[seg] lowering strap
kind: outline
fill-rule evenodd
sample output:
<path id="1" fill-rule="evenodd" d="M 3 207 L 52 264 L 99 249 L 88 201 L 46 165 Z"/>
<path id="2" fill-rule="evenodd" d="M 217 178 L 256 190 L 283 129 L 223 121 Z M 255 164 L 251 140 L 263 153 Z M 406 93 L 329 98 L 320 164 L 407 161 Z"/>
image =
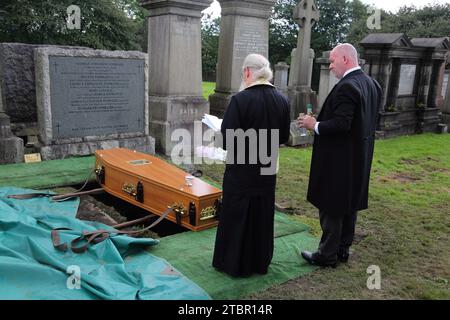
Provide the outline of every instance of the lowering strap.
<path id="1" fill-rule="evenodd" d="M 162 221 L 167 215 L 174 210 L 170 206 L 161 216 L 150 225 L 142 229 L 134 231 L 122 231 L 118 230 L 114 231 L 110 231 L 102 229 L 94 231 L 86 231 L 80 236 L 71 241 L 70 248 L 73 252 L 78 254 L 86 252 L 90 244 L 96 244 L 101 242 L 107 239 L 113 235 L 125 235 L 138 234 L 148 230 L 152 228 Z M 66 243 L 61 243 L 59 233 L 59 231 L 67 231 L 73 229 L 65 228 L 56 228 L 51 231 L 51 236 L 54 248 L 60 251 L 67 251 L 69 247 Z M 81 246 L 76 246 L 76 244 L 85 240 L 85 244 Z M 122 226 L 126 225 L 124 224 L 113 226 L 116 227 Z M 129 225 L 133 223 L 133 221 L 125 224 Z"/>
<path id="2" fill-rule="evenodd" d="M 8 195 L 7 198 L 17 199 L 19 200 L 23 200 L 41 197 L 50 197 L 54 201 L 59 201 L 57 202 L 65 201 L 69 199 L 83 195 L 92 194 L 96 194 L 104 191 L 103 188 L 96 189 L 87 191 L 82 191 L 86 186 L 89 182 L 90 178 L 95 171 L 93 168 L 90 172 L 82 187 L 72 193 L 65 194 L 61 195 L 45 193 L 34 193 L 24 194 Z"/>

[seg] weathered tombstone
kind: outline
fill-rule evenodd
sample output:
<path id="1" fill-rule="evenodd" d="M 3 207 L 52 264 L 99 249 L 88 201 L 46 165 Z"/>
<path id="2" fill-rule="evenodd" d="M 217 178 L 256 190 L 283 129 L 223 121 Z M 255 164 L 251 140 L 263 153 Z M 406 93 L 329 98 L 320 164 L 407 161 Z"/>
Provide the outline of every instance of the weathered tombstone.
<path id="1" fill-rule="evenodd" d="M 276 88 L 286 95 L 287 94 L 288 76 L 289 65 L 288 65 L 284 62 L 278 62 L 274 67 L 275 70 L 274 75 L 274 84 Z"/>
<path id="2" fill-rule="evenodd" d="M 400 33 L 394 34 L 385 34 L 380 33 L 367 35 L 360 43 L 364 49 L 364 57 L 366 61 L 364 68 L 367 74 L 375 78 L 380 84 L 383 90 L 382 107 L 380 114 L 378 128 L 380 136 L 387 137 L 405 134 L 411 134 L 423 132 L 436 132 L 437 126 L 440 121 L 439 110 L 436 106 L 436 101 L 438 90 L 439 77 L 442 64 L 445 62 L 449 46 L 448 40 L 444 38 L 410 39 L 404 34 Z"/>
<path id="3" fill-rule="evenodd" d="M 320 14 L 313 0 L 303 0 L 294 8 L 294 18 L 300 27 L 297 48 L 293 56 L 294 60 L 293 65 L 294 65 L 289 84 L 288 93 L 291 106 L 291 119 L 296 119 L 299 113 L 306 113 L 306 105 L 310 102 L 313 106 L 313 111 L 315 112 L 317 108 L 317 102 L 316 93 L 312 91 L 310 85 L 311 81 L 310 72 L 310 68 L 311 50 L 310 52 L 311 34 L 312 26 L 319 20 Z"/>
<path id="4" fill-rule="evenodd" d="M 23 162 L 23 155 L 24 151 L 23 140 L 12 135 L 10 127 L 10 122 L 9 118 L 4 111 L 3 107 L 2 85 L 0 81 L 0 164 Z"/>
<path id="5" fill-rule="evenodd" d="M 289 86 L 292 86 L 298 73 L 298 66 L 300 58 L 297 55 L 297 48 L 294 48 L 291 53 L 291 66 L 289 76 Z M 308 74 L 307 79 L 308 77 L 308 86 L 311 87 L 312 77 L 313 65 L 314 63 L 315 53 L 313 49 L 310 49 L 309 63 Z"/>
<path id="6" fill-rule="evenodd" d="M 251 53 L 256 53 L 268 57 L 269 22 L 268 19 L 271 13 L 275 0 L 255 0 L 249 1 L 227 0 L 221 0 L 221 21 L 216 86 L 215 93 L 209 97 L 211 108 L 211 113 L 216 115 L 222 117 L 228 105 L 232 95 L 239 91 L 242 78 L 242 65 L 246 56 Z"/>
<path id="7" fill-rule="evenodd" d="M 36 96 L 38 111 L 38 121 L 41 158 L 45 160 L 60 159 L 70 156 L 92 154 L 98 149 L 106 149 L 116 147 L 122 147 L 148 153 L 154 153 L 154 139 L 148 135 L 148 114 L 147 85 L 148 56 L 140 52 L 89 50 L 73 50 L 47 47 L 35 49 L 36 77 Z"/>
<path id="8" fill-rule="evenodd" d="M 320 75 L 318 95 L 318 111 L 319 113 L 327 96 L 334 86 L 338 81 L 338 80 L 330 70 L 329 67 L 330 64 L 329 57 L 331 51 L 325 51 L 320 58 L 316 59 L 316 63 L 320 65 Z"/>
<path id="9" fill-rule="evenodd" d="M 194 121 L 200 121 L 205 113 L 209 113 L 209 105 L 202 95 L 201 50 L 201 11 L 208 7 L 213 0 L 143 0 L 141 5 L 148 10 L 148 47 L 150 72 L 149 91 L 150 119 L 150 134 L 155 137 L 157 150 L 170 155 L 174 146 L 180 143 L 179 141 L 172 141 L 172 135 L 176 129 L 183 129 L 189 131 L 191 138 L 194 137 Z M 180 142 L 187 146 L 193 147 L 192 138 L 189 142 L 185 135 Z"/>

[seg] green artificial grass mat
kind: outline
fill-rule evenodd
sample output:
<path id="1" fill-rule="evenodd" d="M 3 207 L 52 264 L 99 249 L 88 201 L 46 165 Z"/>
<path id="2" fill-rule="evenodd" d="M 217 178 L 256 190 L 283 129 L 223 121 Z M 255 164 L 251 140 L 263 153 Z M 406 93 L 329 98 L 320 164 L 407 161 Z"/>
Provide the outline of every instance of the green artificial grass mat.
<path id="1" fill-rule="evenodd" d="M 10 186 L 26 188 L 41 189 L 46 189 L 56 187 L 73 185 L 85 182 L 90 172 L 94 169 L 95 163 L 95 156 L 88 156 L 86 157 L 77 157 L 60 160 L 54 160 L 32 163 L 26 163 L 3 165 L 0 166 L 0 187 Z M 92 175 L 91 180 L 95 181 Z"/>
<path id="2" fill-rule="evenodd" d="M 314 267 L 307 264 L 298 254 L 298 249 L 315 251 L 319 240 L 309 234 L 309 227 L 293 219 L 287 215 L 277 212 L 275 216 L 275 225 L 274 256 L 267 275 L 255 275 L 245 278 L 234 278 L 216 270 L 211 265 L 217 227 L 197 232 L 190 231 L 169 236 L 160 239 L 160 244 L 149 249 L 150 254 L 166 259 L 178 270 L 205 290 L 212 298 L 221 300 L 230 299 L 241 299 L 255 292 L 261 291 L 313 271 Z"/>

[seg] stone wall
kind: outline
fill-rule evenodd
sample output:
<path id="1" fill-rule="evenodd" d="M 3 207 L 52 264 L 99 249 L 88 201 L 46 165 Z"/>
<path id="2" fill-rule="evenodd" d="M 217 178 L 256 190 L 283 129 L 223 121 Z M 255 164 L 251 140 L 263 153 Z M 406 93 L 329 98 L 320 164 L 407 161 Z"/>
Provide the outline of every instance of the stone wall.
<path id="1" fill-rule="evenodd" d="M 11 124 L 28 123 L 37 123 L 37 108 L 36 103 L 34 49 L 41 47 L 53 47 L 48 45 L 38 45 L 15 43 L 0 43 L 0 81 L 5 102 L 4 109 L 10 118 Z M 73 49 L 87 49 L 80 47 L 69 47 Z M 70 48 L 66 46 L 56 46 L 54 47 Z"/>

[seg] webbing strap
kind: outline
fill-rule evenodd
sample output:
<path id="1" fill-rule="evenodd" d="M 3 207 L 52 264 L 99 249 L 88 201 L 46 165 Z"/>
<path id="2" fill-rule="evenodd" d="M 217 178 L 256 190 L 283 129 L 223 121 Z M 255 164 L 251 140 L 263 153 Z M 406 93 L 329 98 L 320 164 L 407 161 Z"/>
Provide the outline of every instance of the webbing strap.
<path id="1" fill-rule="evenodd" d="M 90 244 L 96 244 L 101 242 L 109 238 L 112 234 L 119 235 L 123 234 L 124 235 L 138 234 L 148 230 L 152 228 L 162 221 L 167 215 L 174 210 L 170 206 L 161 216 L 150 225 L 142 229 L 133 231 L 110 231 L 102 229 L 93 231 L 85 232 L 80 236 L 71 241 L 70 248 L 74 253 L 82 253 L 86 252 Z M 61 243 L 59 233 L 59 231 L 73 230 L 68 228 L 56 228 L 51 231 L 51 236 L 54 248 L 60 251 L 67 251 L 69 247 L 66 243 Z M 81 240 L 86 242 L 81 246 L 76 246 Z"/>

